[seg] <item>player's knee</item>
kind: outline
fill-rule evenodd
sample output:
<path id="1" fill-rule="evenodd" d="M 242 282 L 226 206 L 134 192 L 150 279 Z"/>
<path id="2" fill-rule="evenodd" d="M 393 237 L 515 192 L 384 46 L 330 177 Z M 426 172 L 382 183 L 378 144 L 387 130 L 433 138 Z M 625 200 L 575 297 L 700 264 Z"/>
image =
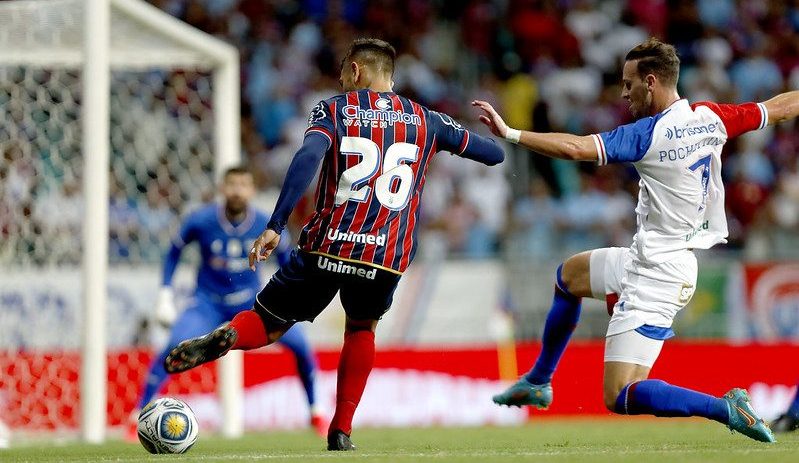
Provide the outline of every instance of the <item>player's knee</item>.
<path id="1" fill-rule="evenodd" d="M 610 411 L 616 413 L 616 405 L 618 397 L 624 386 L 620 387 L 610 386 L 612 387 L 605 386 L 604 391 L 604 403 L 606 408 Z"/>
<path id="2" fill-rule="evenodd" d="M 626 370 L 619 371 L 620 364 L 612 364 L 609 366 L 606 362 L 606 368 L 603 380 L 603 397 L 605 406 L 609 411 L 617 413 L 617 401 L 620 394 L 625 388 L 629 384 L 636 380 L 635 375 L 630 374 L 630 372 Z M 617 368 L 612 369 L 612 365 Z"/>
<path id="3" fill-rule="evenodd" d="M 590 260 L 590 253 L 581 253 L 572 256 L 557 268 L 557 283 L 559 288 L 563 291 L 576 297 L 586 297 L 591 295 L 590 286 L 590 277 L 588 264 Z"/>

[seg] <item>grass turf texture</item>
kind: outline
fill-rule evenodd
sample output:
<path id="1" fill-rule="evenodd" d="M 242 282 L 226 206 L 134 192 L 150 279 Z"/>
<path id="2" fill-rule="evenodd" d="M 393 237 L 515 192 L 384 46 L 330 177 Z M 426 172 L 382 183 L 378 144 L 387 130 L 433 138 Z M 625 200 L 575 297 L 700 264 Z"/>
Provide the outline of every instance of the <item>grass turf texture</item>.
<path id="1" fill-rule="evenodd" d="M 40 443 L 0 451 L 0 462 L 75 462 L 79 461 L 134 462 L 167 461 L 195 462 L 264 461 L 272 462 L 337 461 L 380 462 L 572 462 L 710 462 L 799 462 L 799 433 L 778 436 L 777 444 L 761 444 L 738 434 L 733 435 L 722 425 L 698 420 L 633 418 L 632 419 L 578 420 L 545 419 L 518 428 L 479 428 L 367 429 L 357 430 L 353 437 L 358 447 L 357 452 L 329 452 L 324 449 L 324 442 L 310 432 L 282 432 L 250 434 L 239 440 L 227 441 L 220 438 L 201 435 L 196 445 L 186 455 L 149 455 L 140 445 L 114 441 L 98 446 L 75 444 L 57 446 Z"/>

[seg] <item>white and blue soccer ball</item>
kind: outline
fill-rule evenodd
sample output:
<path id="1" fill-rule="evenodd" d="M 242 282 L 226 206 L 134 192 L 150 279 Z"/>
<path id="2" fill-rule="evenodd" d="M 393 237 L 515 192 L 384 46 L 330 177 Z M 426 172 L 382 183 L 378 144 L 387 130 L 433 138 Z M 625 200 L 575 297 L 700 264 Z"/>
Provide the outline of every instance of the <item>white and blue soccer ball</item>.
<path id="1" fill-rule="evenodd" d="M 163 453 L 175 454 L 184 453 L 192 447 L 198 438 L 198 424 L 194 413 L 186 403 L 178 399 L 166 397 L 151 402 L 142 409 L 138 418 L 138 438 L 147 451 L 154 454 Z"/>

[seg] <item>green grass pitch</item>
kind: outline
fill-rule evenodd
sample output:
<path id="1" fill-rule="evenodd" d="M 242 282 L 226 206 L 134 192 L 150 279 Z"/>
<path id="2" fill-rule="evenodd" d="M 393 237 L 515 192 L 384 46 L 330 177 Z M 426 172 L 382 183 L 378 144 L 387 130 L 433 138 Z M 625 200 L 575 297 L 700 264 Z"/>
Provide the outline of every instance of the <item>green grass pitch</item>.
<path id="1" fill-rule="evenodd" d="M 582 419 L 544 419 L 522 427 L 379 429 L 357 429 L 353 437 L 359 449 L 355 452 L 328 452 L 323 449 L 324 442 L 310 432 L 282 432 L 250 434 L 239 440 L 228 441 L 215 437 L 201 435 L 196 445 L 186 455 L 148 455 L 140 445 L 115 441 L 99 446 L 80 444 L 56 445 L 39 442 L 0 451 L 0 462 L 150 462 L 154 461 L 207 462 L 238 462 L 257 461 L 272 462 L 339 461 L 362 462 L 594 462 L 600 463 L 647 462 L 695 462 L 710 463 L 799 462 L 799 433 L 779 436 L 776 444 L 762 444 L 726 430 L 724 426 L 706 421 L 682 419 L 629 418 L 596 420 Z"/>

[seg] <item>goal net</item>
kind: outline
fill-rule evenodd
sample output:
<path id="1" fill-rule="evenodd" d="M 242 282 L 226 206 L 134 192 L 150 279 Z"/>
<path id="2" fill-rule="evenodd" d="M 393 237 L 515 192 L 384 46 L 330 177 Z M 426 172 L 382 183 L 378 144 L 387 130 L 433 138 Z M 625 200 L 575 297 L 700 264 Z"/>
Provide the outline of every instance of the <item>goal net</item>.
<path id="1" fill-rule="evenodd" d="M 85 72 L 86 0 L 32 0 L 0 2 L 0 255 L 0 401 L 3 421 L 16 432 L 76 431 L 81 423 L 81 400 L 106 400 L 101 397 L 81 397 L 81 351 L 84 308 L 82 271 L 86 225 L 85 166 L 91 153 L 84 153 L 85 84 L 94 78 Z M 238 160 L 238 57 L 235 49 L 164 14 L 141 0 L 111 0 L 109 58 L 110 63 L 109 126 L 108 205 L 108 273 L 98 284 L 106 288 L 107 402 L 101 405 L 110 426 L 126 424 L 151 359 L 152 341 L 148 325 L 160 276 L 160 261 L 178 217 L 186 210 L 213 197 L 215 173 Z M 217 372 L 207 367 L 173 382 L 170 392 L 214 391 Z"/>

